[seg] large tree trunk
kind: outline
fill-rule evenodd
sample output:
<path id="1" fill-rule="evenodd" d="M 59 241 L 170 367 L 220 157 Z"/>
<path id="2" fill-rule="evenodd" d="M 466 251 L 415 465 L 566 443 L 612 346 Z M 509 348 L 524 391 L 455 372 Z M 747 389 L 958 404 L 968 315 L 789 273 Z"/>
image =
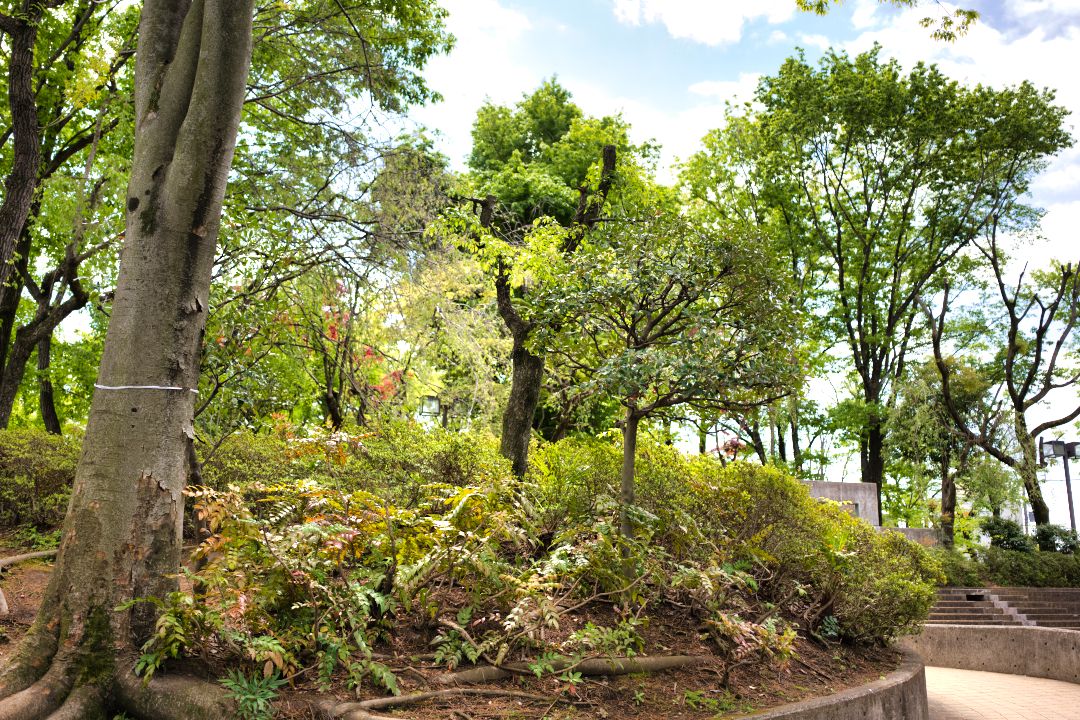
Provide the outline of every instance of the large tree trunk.
<path id="1" fill-rule="evenodd" d="M 136 122 L 135 154 L 128 192 L 127 230 L 113 311 L 57 561 L 37 621 L 0 679 L 0 720 L 34 720 L 47 717 L 78 718 L 100 717 L 107 698 L 117 698 L 140 717 L 201 719 L 232 716 L 212 687 L 194 694 L 152 683 L 148 689 L 130 677 L 130 659 L 153 629 L 154 613 L 144 605 L 118 611 L 119 604 L 136 597 L 162 596 L 174 588 L 180 556 L 184 483 L 188 474 L 187 443 L 193 434 L 192 419 L 199 364 L 200 336 L 204 326 L 222 200 L 236 136 L 250 56 L 253 0 L 145 0 L 139 32 L 135 100 Z M 155 689 L 170 696 L 165 702 L 152 699 Z"/>
<path id="2" fill-rule="evenodd" d="M 1035 440 L 1029 432 L 1025 417 L 1022 412 L 1014 412 L 1014 429 L 1021 446 L 1021 462 L 1016 467 L 1025 488 L 1035 521 L 1038 526 L 1049 524 L 1049 509 L 1042 495 L 1037 476 L 1037 470 L 1038 460 Z"/>

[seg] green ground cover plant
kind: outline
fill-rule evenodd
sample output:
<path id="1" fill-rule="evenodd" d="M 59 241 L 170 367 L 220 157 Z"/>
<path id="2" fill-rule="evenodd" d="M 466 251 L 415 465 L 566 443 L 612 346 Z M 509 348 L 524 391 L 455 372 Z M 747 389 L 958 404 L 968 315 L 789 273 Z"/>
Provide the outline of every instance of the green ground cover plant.
<path id="1" fill-rule="evenodd" d="M 203 469 L 207 485 L 189 492 L 205 531 L 188 572 L 194 590 L 152 600 L 161 610 L 156 633 L 143 649 L 142 672 L 151 675 L 176 656 L 227 657 L 231 666 L 267 676 L 315 675 L 325 687 L 343 678 L 349 687 L 374 686 L 395 694 L 399 686 L 380 649 L 403 635 L 422 637 L 449 672 L 475 665 L 504 667 L 523 662 L 529 672 L 572 685 L 580 679 L 574 668 L 593 658 L 657 654 L 645 644 L 646 627 L 674 616 L 706 635 L 729 680 L 732 669 L 751 664 L 785 664 L 793 655 L 796 636 L 881 645 L 917 627 L 933 602 L 935 585 L 944 579 L 929 552 L 894 533 L 878 533 L 834 504 L 812 499 L 803 486 L 778 469 L 682 455 L 670 446 L 647 440 L 639 446 L 639 504 L 631 510 L 637 530 L 631 540 L 619 534 L 618 475 L 621 453 L 618 436 L 567 440 L 537 447 L 525 481 L 515 481 L 492 436 L 427 429 L 402 421 L 355 434 L 318 430 L 309 434 L 283 425 L 274 436 L 237 435 Z M 575 615 L 597 613 L 583 624 Z"/>

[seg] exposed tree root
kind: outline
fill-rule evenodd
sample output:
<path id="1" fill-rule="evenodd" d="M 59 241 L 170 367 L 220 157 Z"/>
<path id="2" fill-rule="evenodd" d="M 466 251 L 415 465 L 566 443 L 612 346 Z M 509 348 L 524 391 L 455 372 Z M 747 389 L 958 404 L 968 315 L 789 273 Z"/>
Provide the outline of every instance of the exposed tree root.
<path id="1" fill-rule="evenodd" d="M 469 695 L 476 696 L 508 698 L 550 704 L 553 698 L 547 695 L 511 690 L 488 688 L 454 688 L 420 692 L 400 696 L 376 698 L 364 701 L 340 703 L 332 699 L 324 699 L 305 704 L 308 708 L 316 712 L 319 716 L 328 720 L 386 720 L 387 716 L 375 714 L 370 711 L 404 708 L 433 700 L 453 698 Z"/>
<path id="2" fill-rule="evenodd" d="M 0 701 L 0 720 L 37 720 L 41 718 L 47 718 L 61 707 L 71 690 L 74 683 L 69 663 L 57 659 L 41 679 L 28 687 Z"/>
<path id="3" fill-rule="evenodd" d="M 0 579 L 4 569 L 24 561 L 41 558 L 51 557 L 58 553 L 56 549 L 51 550 L 39 551 L 2 558 L 0 558 Z M 2 589 L 0 587 L 0 618 L 5 617 L 10 613 L 9 607 Z"/>
<path id="4" fill-rule="evenodd" d="M 17 650 L 6 666 L 0 669 L 0 701 L 5 699 L 29 687 L 39 680 L 48 670 L 52 659 L 57 649 L 57 641 L 54 633 L 39 626 L 35 625 L 22 640 Z"/>
<path id="5" fill-rule="evenodd" d="M 103 694 L 99 688 L 92 686 L 83 686 L 76 689 L 69 694 L 60 709 L 48 716 L 47 720 L 108 720 Z"/>
<path id="6" fill-rule="evenodd" d="M 570 668 L 584 676 L 618 675 L 642 673 L 655 673 L 685 667 L 710 663 L 717 659 L 713 656 L 650 656 L 630 658 L 600 658 L 586 659 L 575 663 L 568 659 L 552 661 L 552 668 L 556 673 Z M 443 685 L 455 685 L 485 683 L 505 679 L 524 672 L 530 672 L 527 663 L 507 663 L 502 666 L 483 666 L 434 678 L 435 683 Z"/>
<path id="7" fill-rule="evenodd" d="M 8 557 L 0 558 L 0 570 L 28 560 L 52 557 L 56 555 L 58 551 L 57 549 L 38 551 Z"/>
<path id="8" fill-rule="evenodd" d="M 221 687 L 195 678 L 176 676 L 154 678 L 148 684 L 129 671 L 91 683 L 77 684 L 77 663 L 56 657 L 43 677 L 0 701 L 0 720 L 106 720 L 111 717 L 110 710 L 122 710 L 141 720 L 221 720 L 235 716 L 235 709 L 229 694 Z M 115 664 L 128 668 L 133 666 L 132 658 L 123 658 Z"/>
<path id="9" fill-rule="evenodd" d="M 234 717 L 235 709 L 229 693 L 219 686 L 199 679 L 185 676 L 165 676 L 153 678 L 148 684 L 131 672 L 119 674 L 116 680 L 116 694 L 120 705 L 138 717 L 156 720 L 215 720 Z"/>

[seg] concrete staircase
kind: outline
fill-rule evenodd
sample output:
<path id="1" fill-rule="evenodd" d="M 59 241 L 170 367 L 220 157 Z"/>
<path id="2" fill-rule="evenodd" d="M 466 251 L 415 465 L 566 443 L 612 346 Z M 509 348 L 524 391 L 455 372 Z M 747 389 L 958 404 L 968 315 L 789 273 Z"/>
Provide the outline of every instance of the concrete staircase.
<path id="1" fill-rule="evenodd" d="M 940 588 L 938 592 L 938 598 L 927 619 L 927 624 L 994 625 L 1020 625 L 1024 624 L 1015 614 L 1008 612 L 1006 608 L 995 602 L 988 590 L 972 588 Z"/>
<path id="2" fill-rule="evenodd" d="M 1063 628 L 1080 630 L 1080 590 L 1045 588 L 940 588 L 938 592 L 938 599 L 928 618 L 927 624 L 998 625 L 1021 625 Z"/>

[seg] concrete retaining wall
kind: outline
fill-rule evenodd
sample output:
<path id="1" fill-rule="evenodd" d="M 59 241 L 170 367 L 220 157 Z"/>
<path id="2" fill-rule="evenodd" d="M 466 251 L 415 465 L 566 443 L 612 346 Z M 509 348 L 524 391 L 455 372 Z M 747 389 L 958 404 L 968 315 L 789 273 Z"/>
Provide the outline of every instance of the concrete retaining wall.
<path id="1" fill-rule="evenodd" d="M 854 516 L 862 519 L 876 526 L 878 522 L 878 502 L 877 487 L 874 483 L 853 482 L 849 483 L 821 481 L 805 481 L 812 496 L 818 498 L 823 498 L 839 502 Z"/>
<path id="2" fill-rule="evenodd" d="M 923 663 L 915 654 L 905 651 L 901 666 L 883 679 L 827 697 L 813 699 L 745 716 L 749 720 L 858 720 L 929 720 Z"/>
<path id="3" fill-rule="evenodd" d="M 1013 626 L 926 625 L 920 635 L 904 638 L 899 645 L 920 655 L 927 665 L 1014 674 L 1080 683 L 1080 632 L 1053 628 Z"/>

